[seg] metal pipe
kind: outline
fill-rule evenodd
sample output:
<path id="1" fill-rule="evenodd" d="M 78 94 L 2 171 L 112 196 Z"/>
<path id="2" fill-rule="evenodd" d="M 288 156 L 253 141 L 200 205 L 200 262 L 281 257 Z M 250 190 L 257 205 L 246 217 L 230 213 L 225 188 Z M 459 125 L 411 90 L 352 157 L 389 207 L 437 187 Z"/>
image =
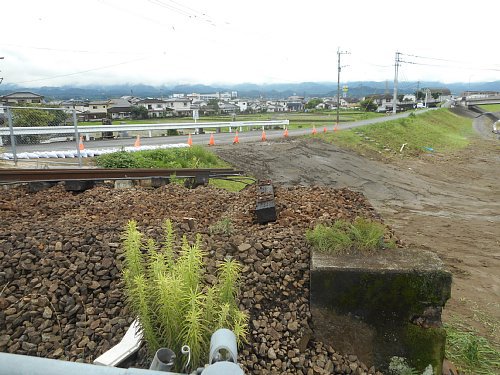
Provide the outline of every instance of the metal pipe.
<path id="1" fill-rule="evenodd" d="M 171 350 L 167 348 L 159 348 L 156 352 L 152 362 L 150 366 L 150 370 L 156 370 L 164 372 L 171 370 L 174 365 L 174 360 L 176 357 L 175 353 Z"/>
<path id="2" fill-rule="evenodd" d="M 179 375 L 178 373 L 150 370 L 131 368 L 128 369 L 95 365 L 83 363 L 65 361 L 21 355 L 6 353 L 0 353 L 0 375 L 44 375 L 48 374 L 55 375 L 84 375 L 88 374 L 95 375 Z"/>

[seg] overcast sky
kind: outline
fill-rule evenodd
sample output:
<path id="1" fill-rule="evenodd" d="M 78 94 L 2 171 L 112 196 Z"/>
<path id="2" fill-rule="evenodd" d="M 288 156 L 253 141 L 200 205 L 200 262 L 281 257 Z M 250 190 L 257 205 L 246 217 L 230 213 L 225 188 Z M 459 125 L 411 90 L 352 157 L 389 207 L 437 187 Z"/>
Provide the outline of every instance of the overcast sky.
<path id="1" fill-rule="evenodd" d="M 0 77 L 7 83 L 33 87 L 67 85 L 141 83 L 156 85 L 187 83 L 217 84 L 226 83 L 244 83 L 337 82 L 337 48 L 351 53 L 341 56 L 342 73 L 341 81 L 393 81 L 395 52 L 402 51 L 399 81 L 475 82 L 500 80 L 499 17 L 500 3 L 492 0 L 476 0 L 472 2 L 445 0 L 398 1 L 268 0 L 239 1 L 213 0 L 25 0 L 21 1 L 3 1 L 0 7 L 1 22 L 0 53 Z"/>

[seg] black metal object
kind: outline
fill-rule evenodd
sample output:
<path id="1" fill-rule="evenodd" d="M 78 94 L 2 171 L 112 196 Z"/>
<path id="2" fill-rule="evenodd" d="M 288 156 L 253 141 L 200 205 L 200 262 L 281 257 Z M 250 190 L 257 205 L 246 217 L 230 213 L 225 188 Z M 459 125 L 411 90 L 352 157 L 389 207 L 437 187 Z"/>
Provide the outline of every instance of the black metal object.
<path id="1" fill-rule="evenodd" d="M 274 189 L 270 180 L 264 180 L 259 182 L 257 189 L 257 199 L 255 212 L 258 224 L 263 224 L 276 221 L 277 219 L 276 207 L 274 197 Z"/>

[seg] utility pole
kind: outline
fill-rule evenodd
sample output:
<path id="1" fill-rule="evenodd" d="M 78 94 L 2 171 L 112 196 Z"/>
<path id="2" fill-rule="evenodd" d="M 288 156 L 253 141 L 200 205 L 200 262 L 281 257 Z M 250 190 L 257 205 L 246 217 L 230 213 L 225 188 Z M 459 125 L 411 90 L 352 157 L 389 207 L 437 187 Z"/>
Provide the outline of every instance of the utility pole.
<path id="1" fill-rule="evenodd" d="M 3 77 L 0 77 L 0 85 L 3 81 Z M 0 60 L 3 60 L 5 58 L 2 56 L 0 56 Z"/>
<path id="2" fill-rule="evenodd" d="M 397 51 L 396 50 L 395 61 L 395 71 L 394 84 L 393 103 L 393 114 L 397 114 L 397 101 L 398 81 L 398 77 L 399 63 L 401 62 L 400 57 L 401 53 Z"/>
<path id="3" fill-rule="evenodd" d="M 419 89 L 420 81 L 417 81 L 417 87 L 416 96 L 415 103 L 418 103 Z"/>
<path id="4" fill-rule="evenodd" d="M 344 54 L 349 54 L 349 52 L 345 51 L 340 51 L 340 47 L 339 46 L 337 51 L 338 59 L 338 71 L 337 90 L 337 102 L 336 121 L 336 127 L 340 126 L 339 125 L 339 117 L 340 97 L 340 73 L 343 66 L 339 65 L 341 64 L 341 55 Z"/>

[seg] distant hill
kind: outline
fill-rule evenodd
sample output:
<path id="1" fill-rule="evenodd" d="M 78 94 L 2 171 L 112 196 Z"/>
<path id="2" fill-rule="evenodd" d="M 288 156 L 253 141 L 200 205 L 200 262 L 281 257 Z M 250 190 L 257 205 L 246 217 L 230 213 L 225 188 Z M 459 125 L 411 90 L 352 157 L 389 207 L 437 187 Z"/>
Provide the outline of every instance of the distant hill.
<path id="1" fill-rule="evenodd" d="M 37 88 L 23 87 L 12 85 L 0 85 L 0 95 L 4 95 L 14 91 L 31 91 L 45 96 L 47 100 L 84 99 L 103 99 L 128 95 L 132 95 L 140 97 L 167 97 L 174 93 L 200 93 L 204 94 L 208 93 L 237 91 L 239 97 L 275 99 L 296 95 L 307 97 L 323 97 L 337 95 L 337 82 L 303 82 L 301 83 L 288 83 L 260 84 L 245 83 L 230 85 L 213 85 L 187 84 L 172 86 L 155 86 L 138 84 L 134 85 L 130 84 L 99 86 L 95 85 L 76 87 L 65 86 L 61 87 L 51 87 L 47 86 Z M 402 82 L 398 89 L 398 93 L 414 93 L 418 87 L 431 87 L 435 88 L 442 87 L 448 88 L 453 94 L 457 95 L 464 91 L 470 90 L 487 91 L 500 91 L 500 81 L 492 82 L 466 83 L 416 82 Z M 361 97 L 371 94 L 393 93 L 393 83 L 389 81 L 380 82 L 370 81 L 356 81 L 341 84 L 341 90 L 344 85 L 348 86 L 348 97 Z"/>

